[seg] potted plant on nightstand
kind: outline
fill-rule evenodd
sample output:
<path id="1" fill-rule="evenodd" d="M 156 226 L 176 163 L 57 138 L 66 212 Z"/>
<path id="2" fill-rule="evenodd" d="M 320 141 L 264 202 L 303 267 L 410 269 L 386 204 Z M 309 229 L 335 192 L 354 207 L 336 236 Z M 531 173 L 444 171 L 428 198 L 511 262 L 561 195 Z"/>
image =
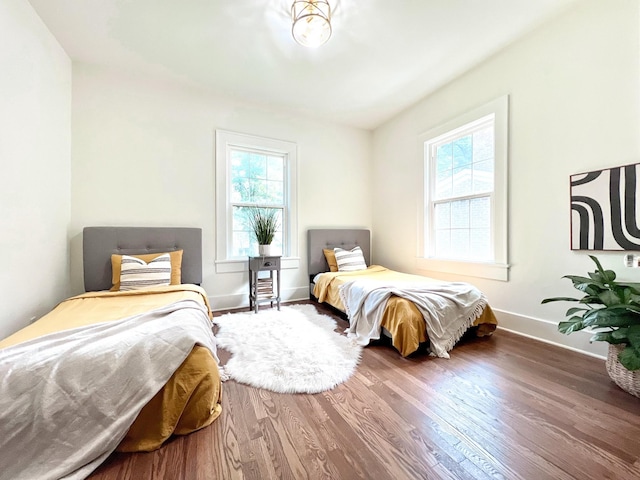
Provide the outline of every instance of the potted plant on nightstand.
<path id="1" fill-rule="evenodd" d="M 544 299 L 542 303 L 561 301 L 577 302 L 578 306 L 569 308 L 566 313 L 568 320 L 559 323 L 558 331 L 567 334 L 589 327 L 595 329 L 591 341 L 602 341 L 610 343 L 606 365 L 607 371 L 614 382 L 624 390 L 640 398 L 640 284 L 615 282 L 616 274 L 613 270 L 604 270 L 596 256 L 589 256 L 596 264 L 596 271 L 587 273 L 589 277 L 569 275 L 563 277 L 571 280 L 575 288 L 585 294 L 581 298 L 557 297 Z"/>
<path id="2" fill-rule="evenodd" d="M 276 232 L 279 226 L 278 215 L 278 209 L 255 207 L 250 209 L 248 217 L 250 225 L 254 233 L 256 239 L 259 245 L 259 255 L 264 256 L 269 256 L 273 254 L 271 244 L 274 238 Z"/>

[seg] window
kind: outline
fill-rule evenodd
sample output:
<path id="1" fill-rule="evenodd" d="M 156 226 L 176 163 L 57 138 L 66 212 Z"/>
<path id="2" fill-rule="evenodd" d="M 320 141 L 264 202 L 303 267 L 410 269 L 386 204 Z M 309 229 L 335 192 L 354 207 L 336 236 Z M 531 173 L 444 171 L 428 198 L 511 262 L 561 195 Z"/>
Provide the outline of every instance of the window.
<path id="1" fill-rule="evenodd" d="M 296 195 L 296 147 L 294 143 L 217 130 L 216 135 L 216 199 L 217 227 L 216 272 L 245 271 L 247 256 L 258 254 L 258 247 L 249 220 L 250 213 L 256 209 L 276 215 L 279 227 L 272 243 L 277 253 L 287 257 L 297 257 Z M 284 262 L 283 268 L 297 266 L 297 258 L 295 264 Z"/>
<path id="2" fill-rule="evenodd" d="M 428 164 L 430 210 L 431 252 L 433 257 L 440 258 L 486 261 L 494 261 L 491 247 L 491 207 L 493 194 L 494 156 L 494 115 L 489 115 L 437 141 L 427 142 L 425 154 Z"/>
<path id="3" fill-rule="evenodd" d="M 503 97 L 425 134 L 420 137 L 421 148 L 424 153 L 424 194 L 423 237 L 420 242 L 419 267 L 424 269 L 504 280 L 508 280 L 507 249 L 507 145 L 508 97 Z"/>

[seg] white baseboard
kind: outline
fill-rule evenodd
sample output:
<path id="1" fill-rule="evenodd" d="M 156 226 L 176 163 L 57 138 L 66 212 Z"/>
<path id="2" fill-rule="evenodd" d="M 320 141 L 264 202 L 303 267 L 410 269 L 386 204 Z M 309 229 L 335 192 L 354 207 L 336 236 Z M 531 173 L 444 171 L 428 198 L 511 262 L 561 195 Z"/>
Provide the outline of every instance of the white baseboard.
<path id="1" fill-rule="evenodd" d="M 240 308 L 249 307 L 249 298 L 248 293 L 241 293 L 243 294 L 213 295 L 209 295 L 208 297 L 212 310 L 216 311 Z M 309 293 L 308 286 L 293 288 L 281 290 L 281 302 L 285 302 L 303 300 L 309 299 Z"/>
<path id="2" fill-rule="evenodd" d="M 498 328 L 520 335 L 601 359 L 606 359 L 608 344 L 604 342 L 588 342 L 593 333 L 585 331 L 580 331 L 567 335 L 558 332 L 557 327 L 557 323 L 552 321 L 530 317 L 492 308 L 498 320 L 499 324 Z"/>
<path id="3" fill-rule="evenodd" d="M 557 331 L 557 322 L 525 316 L 502 310 L 492 308 L 499 322 L 498 328 L 520 335 L 601 359 L 606 359 L 608 344 L 601 342 L 589 343 L 592 333 L 585 331 L 574 332 L 570 335 L 565 335 Z M 248 293 L 213 296 L 208 297 L 213 310 L 216 311 L 249 307 Z M 309 293 L 308 286 L 287 289 L 281 293 L 281 302 L 304 300 L 309 299 Z"/>

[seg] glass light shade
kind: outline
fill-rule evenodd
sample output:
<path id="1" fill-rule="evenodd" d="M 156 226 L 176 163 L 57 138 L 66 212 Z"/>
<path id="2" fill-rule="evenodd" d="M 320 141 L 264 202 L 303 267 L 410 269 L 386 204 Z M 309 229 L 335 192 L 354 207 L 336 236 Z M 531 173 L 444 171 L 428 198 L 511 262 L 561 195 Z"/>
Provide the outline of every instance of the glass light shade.
<path id="1" fill-rule="evenodd" d="M 314 48 L 322 45 L 328 41 L 331 35 L 332 31 L 330 20 L 330 6 L 327 0 L 295 0 L 292 6 L 292 17 L 293 23 L 292 30 L 292 34 L 296 42 L 306 47 Z"/>

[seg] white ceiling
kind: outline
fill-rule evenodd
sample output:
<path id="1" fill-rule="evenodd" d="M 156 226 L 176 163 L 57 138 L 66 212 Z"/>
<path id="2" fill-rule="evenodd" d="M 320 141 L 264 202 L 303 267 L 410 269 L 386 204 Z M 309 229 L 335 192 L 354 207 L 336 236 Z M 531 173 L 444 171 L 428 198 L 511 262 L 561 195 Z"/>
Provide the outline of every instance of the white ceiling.
<path id="1" fill-rule="evenodd" d="M 319 49 L 310 49 L 297 45 L 291 37 L 290 0 L 30 0 L 31 4 L 72 60 L 173 77 L 224 96 L 303 113 L 371 130 L 410 105 L 477 64 L 578 0 L 330 0 L 333 10 L 333 37 Z"/>

